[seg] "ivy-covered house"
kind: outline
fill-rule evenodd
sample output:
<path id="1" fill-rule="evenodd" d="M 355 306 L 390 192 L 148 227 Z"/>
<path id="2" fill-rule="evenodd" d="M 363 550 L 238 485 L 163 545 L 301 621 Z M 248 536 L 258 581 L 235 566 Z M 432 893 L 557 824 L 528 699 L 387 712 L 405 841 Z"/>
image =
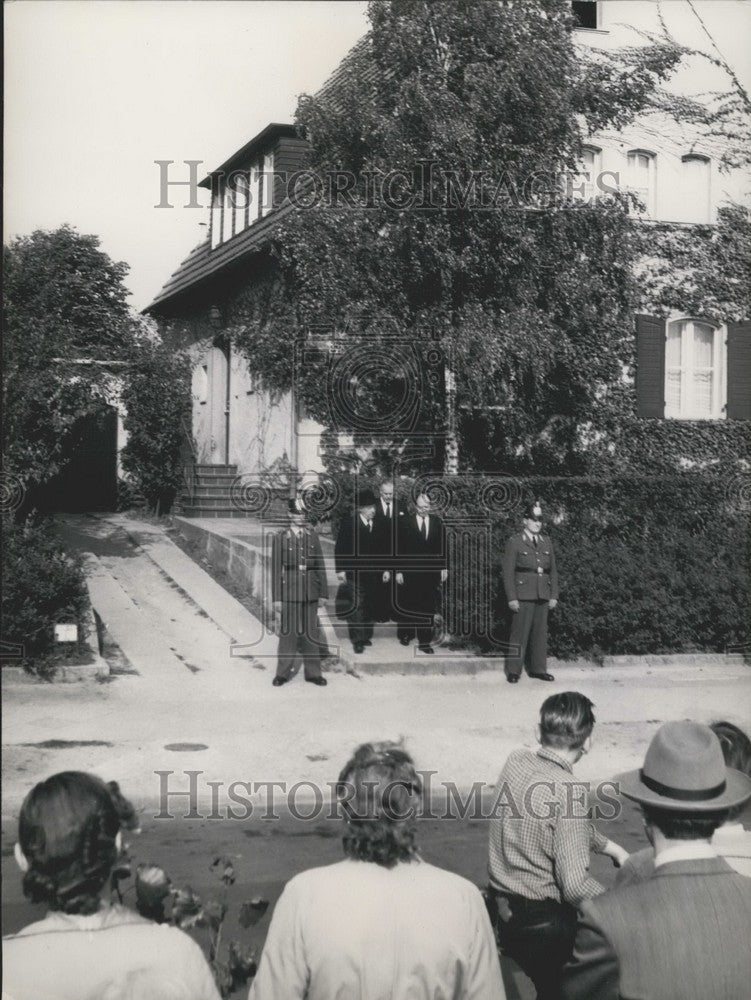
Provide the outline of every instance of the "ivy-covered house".
<path id="1" fill-rule="evenodd" d="M 734 158 L 727 137 L 689 120 L 682 122 L 667 111 L 635 117 L 620 129 L 612 125 L 586 135 L 577 172 L 567 172 L 565 184 L 574 204 L 616 191 L 632 191 L 639 200 L 634 206 L 645 247 L 628 327 L 613 348 L 622 372 L 619 386 L 601 390 L 618 401 L 602 428 L 585 418 L 577 428 L 578 444 L 601 454 L 605 468 L 632 465 L 645 471 L 706 466 L 721 458 L 737 463 L 747 449 L 751 402 L 751 328 L 743 308 L 748 296 L 734 274 L 724 273 L 725 287 L 706 287 L 714 265 L 735 252 L 732 267 L 742 269 L 742 237 L 731 247 L 733 210 L 723 207 L 747 197 L 748 174 Z M 194 495 L 187 513 L 231 514 L 231 499 L 219 497 L 233 476 L 295 469 L 299 473 L 324 469 L 325 412 L 315 402 L 327 390 L 317 370 L 302 388 L 298 366 L 290 379 L 274 379 L 274 366 L 292 365 L 306 317 L 285 328 L 274 301 L 290 296 L 285 284 L 287 261 L 275 238 L 285 219 L 321 205 L 315 174 L 306 173 L 309 151 L 316 146 L 316 130 L 288 123 L 270 124 L 200 182 L 212 195 L 207 237 L 177 269 L 147 310 L 193 357 L 191 456 L 198 465 L 216 467 L 211 502 Z M 608 52 L 633 41 L 633 32 L 653 30 L 654 4 L 584 1 L 571 3 L 577 46 Z M 513 407 L 511 389 L 499 380 L 497 396 L 478 405 L 467 382 L 454 389 L 453 372 L 442 362 L 441 381 L 459 442 L 496 434 L 486 426 L 489 413 L 497 426 Z M 335 107 L 353 74 L 362 73 L 362 57 L 372 43 L 370 34 L 355 47 L 317 97 Z M 539 452 L 527 444 L 515 448 L 524 458 L 515 471 L 536 472 Z M 275 342 L 264 347 L 265 365 L 255 368 L 256 347 L 266 338 Z M 718 213 L 726 212 L 722 246 L 717 246 Z M 461 445 L 458 462 L 447 446 L 446 468 L 462 464 Z M 492 468 L 491 449 L 481 457 L 481 467 Z M 532 431 L 541 442 L 549 430 Z M 346 206 L 346 190 L 334 208 Z M 312 326 L 321 318 L 311 309 Z"/>

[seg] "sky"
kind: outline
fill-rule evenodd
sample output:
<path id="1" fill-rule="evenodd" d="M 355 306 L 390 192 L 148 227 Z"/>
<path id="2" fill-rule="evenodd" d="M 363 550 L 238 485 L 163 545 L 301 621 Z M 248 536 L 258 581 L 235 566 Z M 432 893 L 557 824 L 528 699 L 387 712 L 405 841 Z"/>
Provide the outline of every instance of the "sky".
<path id="1" fill-rule="evenodd" d="M 134 308 L 146 307 L 179 263 L 206 234 L 207 210 L 185 208 L 185 188 L 170 189 L 173 208 L 156 208 L 160 198 L 160 170 L 156 160 L 173 160 L 170 179 L 188 179 L 184 159 L 201 160 L 200 177 L 220 164 L 270 122 L 292 121 L 299 93 L 316 91 L 367 28 L 366 3 L 289 0 L 11 0 L 5 3 L 5 108 L 4 239 L 69 223 L 82 232 L 98 234 L 103 248 L 113 259 L 126 261 L 131 269 L 127 283 Z M 746 0 L 692 0 L 728 60 L 751 89 L 751 4 Z M 696 18 L 686 18 L 686 3 L 662 0 L 669 22 L 680 38 L 709 45 Z M 613 5 L 628 13 L 631 5 L 613 0 Z"/>

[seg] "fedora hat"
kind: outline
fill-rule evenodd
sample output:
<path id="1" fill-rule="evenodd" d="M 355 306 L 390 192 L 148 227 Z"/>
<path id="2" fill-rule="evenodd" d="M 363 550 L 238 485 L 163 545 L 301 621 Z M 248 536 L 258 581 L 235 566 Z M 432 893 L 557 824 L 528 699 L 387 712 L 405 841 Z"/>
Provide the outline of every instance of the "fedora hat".
<path id="1" fill-rule="evenodd" d="M 735 807 L 751 797 L 751 778 L 736 770 L 726 767 L 719 740 L 709 727 L 692 721 L 674 721 L 662 725 L 649 745 L 642 768 L 615 776 L 622 794 L 644 805 L 674 811 L 697 812 L 721 811 Z"/>

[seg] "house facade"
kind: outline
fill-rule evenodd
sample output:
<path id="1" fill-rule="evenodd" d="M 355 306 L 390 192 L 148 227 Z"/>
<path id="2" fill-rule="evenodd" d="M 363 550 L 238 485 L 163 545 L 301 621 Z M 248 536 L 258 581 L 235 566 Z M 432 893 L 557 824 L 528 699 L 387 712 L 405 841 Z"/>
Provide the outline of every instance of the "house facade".
<path id="1" fill-rule="evenodd" d="M 308 418 L 293 392 L 275 395 L 265 390 L 234 346 L 232 331 L 258 314 L 265 298 L 273 291 L 277 267 L 270 250 L 270 239 L 277 221 L 293 208 L 287 196 L 304 167 L 308 144 L 291 124 L 275 123 L 269 125 L 200 182 L 211 194 L 208 236 L 177 269 L 147 310 L 192 355 L 193 371 L 190 455 L 198 467 L 214 468 L 228 477 L 321 472 L 320 435 L 323 429 Z M 619 131 L 610 130 L 587 137 L 579 175 L 571 178 L 573 196 L 589 199 L 606 189 L 629 189 L 642 205 L 636 209 L 644 226 L 670 225 L 691 230 L 715 225 L 719 207 L 727 202 L 748 203 L 750 185 L 747 171 L 724 168 L 727 157 L 721 141 L 666 116 L 648 115 Z M 751 328 L 736 317 L 720 320 L 675 309 L 667 315 L 640 315 L 636 322 L 636 404 L 638 417 L 658 421 L 715 422 L 751 419 Z M 659 32 L 658 6 L 648 0 L 578 0 L 571 8 L 578 21 L 576 44 L 605 51 L 639 43 L 640 32 Z M 188 506 L 189 513 L 230 514 L 231 500 L 208 507 L 195 496 Z M 695 74 L 690 71 L 672 84 L 677 94 L 697 91 Z M 683 17 L 692 17 L 689 3 L 670 3 L 671 19 L 683 7 Z M 334 90 L 340 67 L 321 93 Z"/>

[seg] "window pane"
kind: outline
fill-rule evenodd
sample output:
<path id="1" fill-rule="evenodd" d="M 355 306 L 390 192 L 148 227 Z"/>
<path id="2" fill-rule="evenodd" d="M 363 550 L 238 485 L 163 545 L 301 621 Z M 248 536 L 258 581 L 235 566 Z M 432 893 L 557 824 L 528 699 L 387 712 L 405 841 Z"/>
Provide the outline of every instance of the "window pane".
<path id="1" fill-rule="evenodd" d="M 234 230 L 235 234 L 241 232 L 245 227 L 246 210 L 248 191 L 248 180 L 246 175 L 240 175 L 234 179 L 234 200 L 235 204 L 234 211 Z"/>
<path id="2" fill-rule="evenodd" d="M 695 416 L 702 416 L 706 417 L 711 416 L 713 408 L 713 379 L 711 371 L 707 372 L 694 371 L 693 399 L 693 404 L 692 409 Z"/>
<path id="3" fill-rule="evenodd" d="M 273 154 L 265 154 L 263 161 L 263 192 L 262 199 L 261 214 L 265 216 L 273 208 L 273 188 L 274 180 L 273 176 L 274 164 Z"/>
<path id="4" fill-rule="evenodd" d="M 673 369 L 666 372 L 666 411 L 668 415 L 679 415 L 681 407 L 681 371 Z"/>
<path id="5" fill-rule="evenodd" d="M 682 336 L 683 328 L 685 324 L 681 323 L 671 324 L 668 331 L 666 350 L 666 366 L 670 368 L 675 367 L 680 367 L 682 362 Z"/>
<path id="6" fill-rule="evenodd" d="M 694 366 L 697 368 L 711 368 L 713 364 L 713 329 L 705 324 L 693 323 L 693 346 Z"/>
<path id="7" fill-rule="evenodd" d="M 222 191 L 218 190 L 214 192 L 212 199 L 211 218 L 211 243 L 212 249 L 217 247 L 221 243 L 222 237 Z"/>
<path id="8" fill-rule="evenodd" d="M 259 166 L 255 164 L 251 171 L 250 188 L 249 223 L 251 223 L 259 217 Z"/>

